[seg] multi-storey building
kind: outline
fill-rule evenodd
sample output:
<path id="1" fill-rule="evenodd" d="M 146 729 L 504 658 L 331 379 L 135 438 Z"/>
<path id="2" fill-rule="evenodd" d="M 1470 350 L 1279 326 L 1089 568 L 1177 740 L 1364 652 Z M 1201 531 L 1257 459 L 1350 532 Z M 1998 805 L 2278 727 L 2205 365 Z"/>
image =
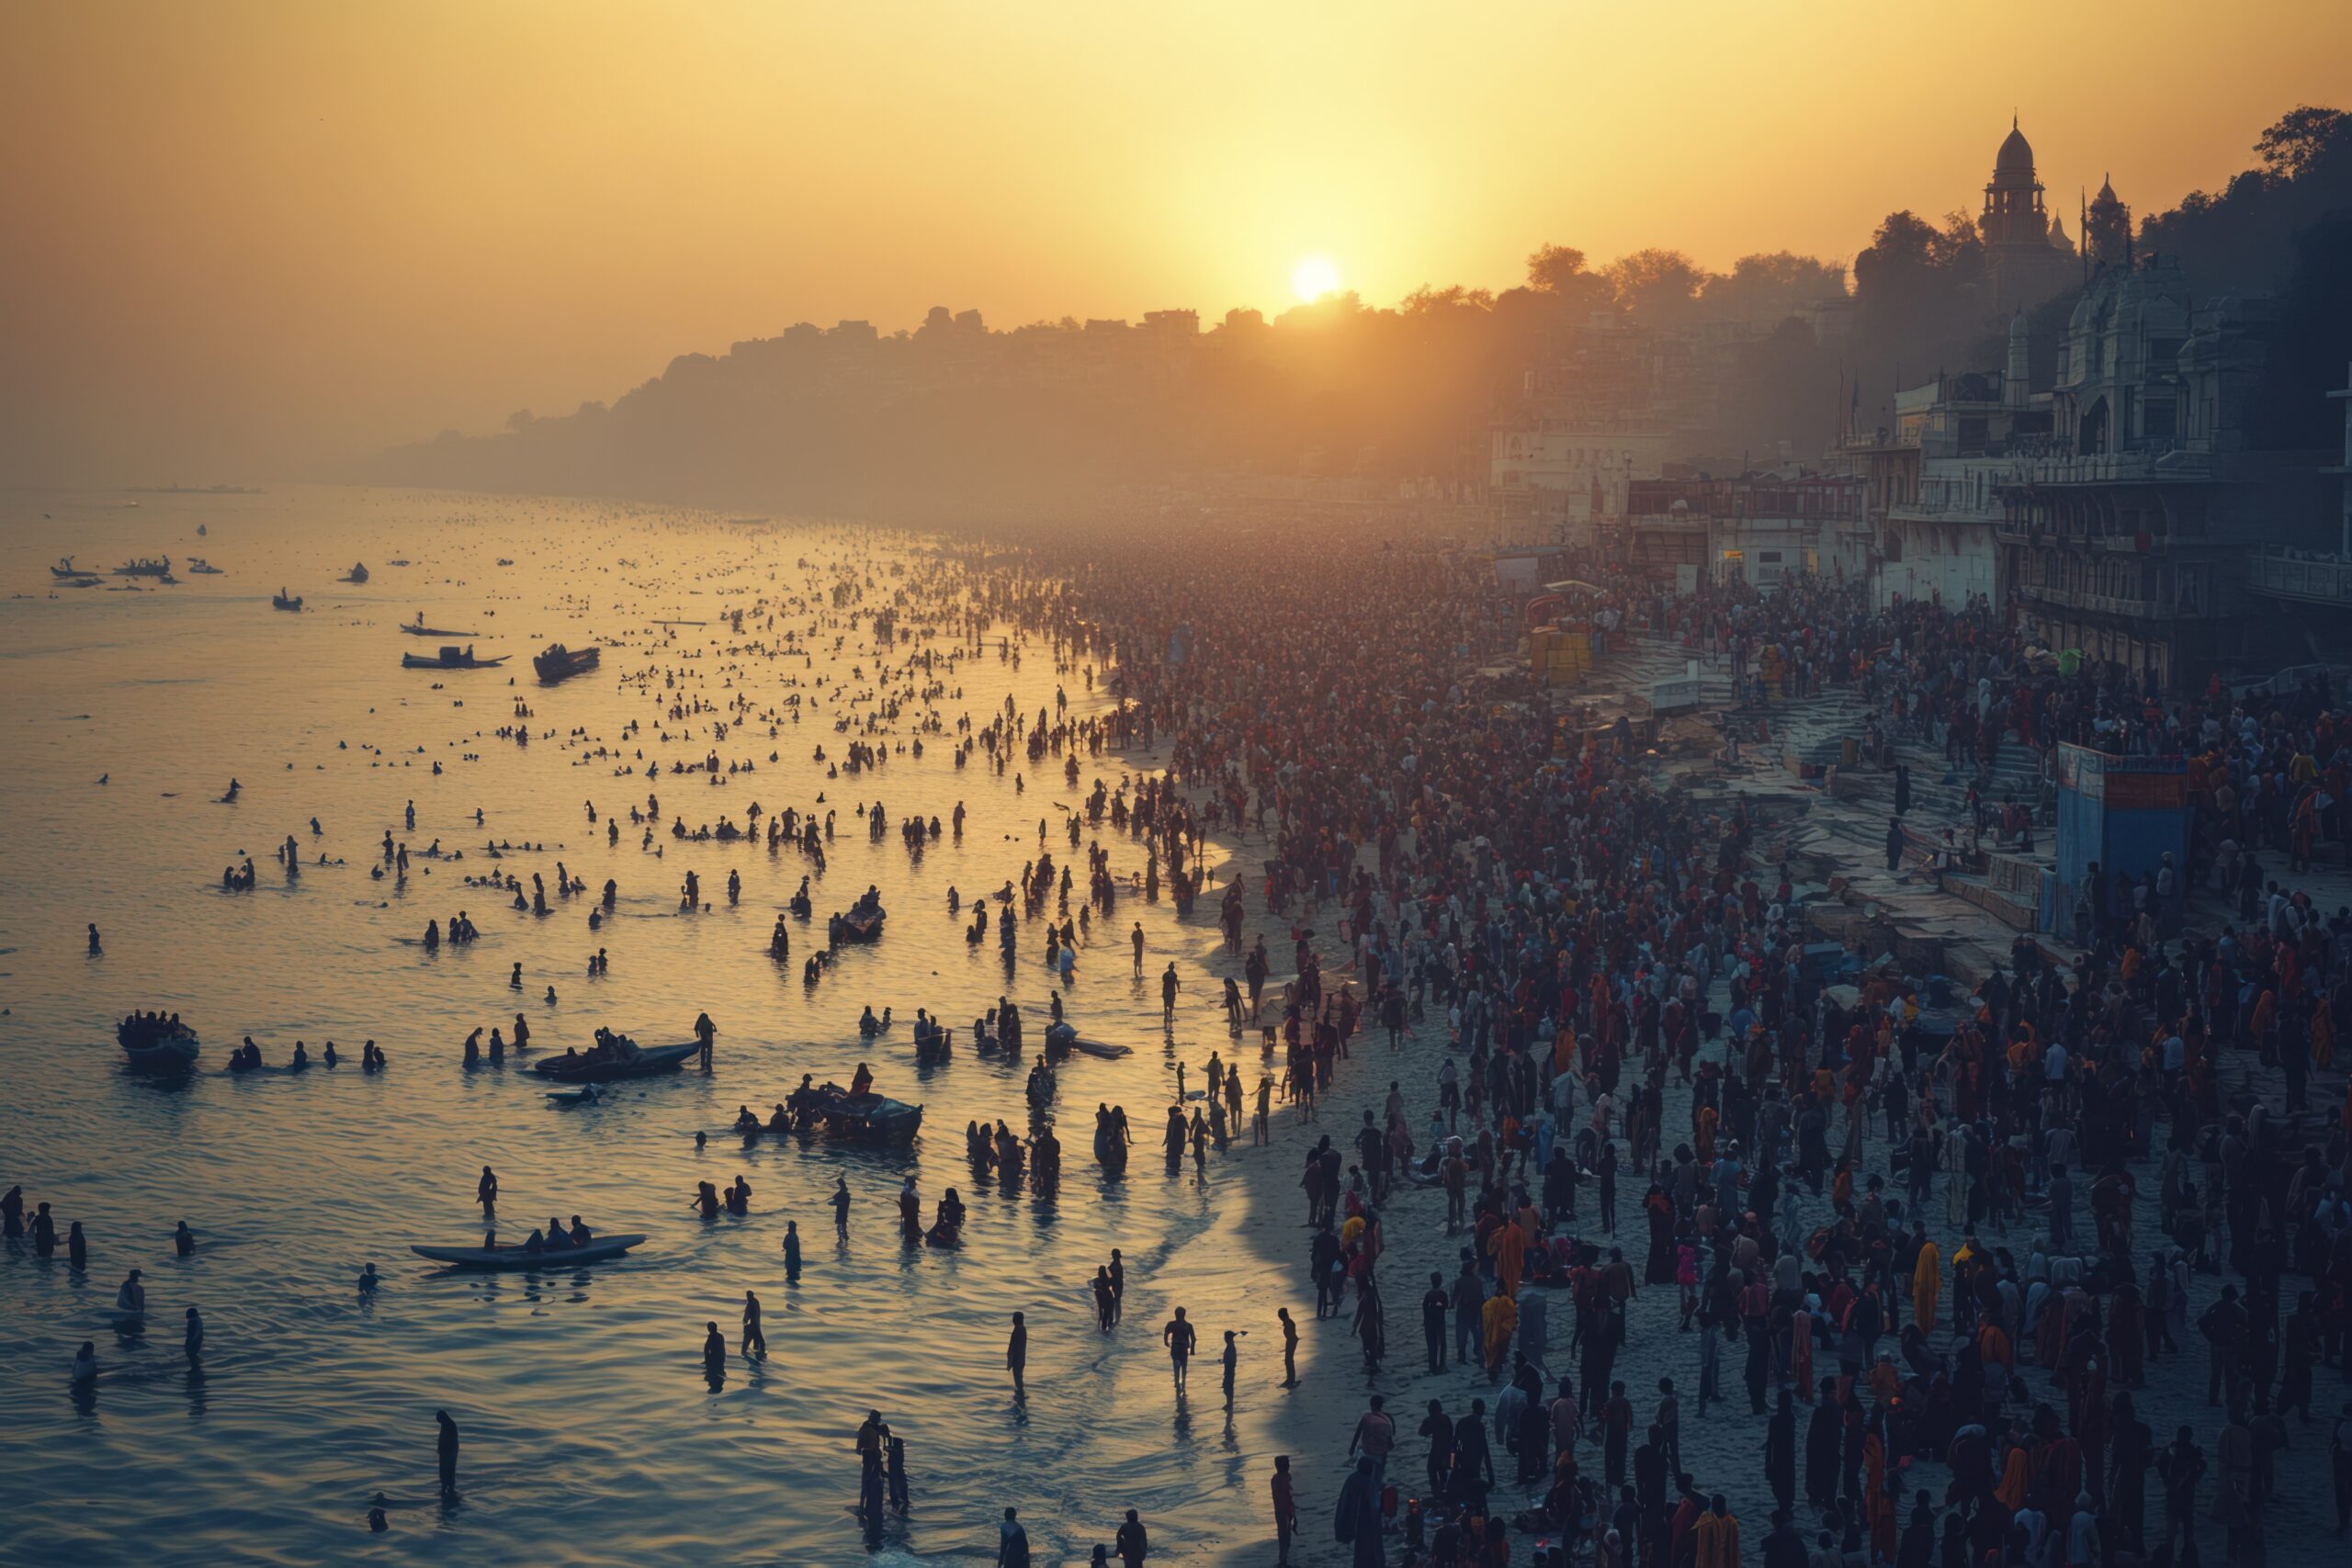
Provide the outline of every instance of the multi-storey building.
<path id="1" fill-rule="evenodd" d="M 2179 267 L 2168 258 L 2151 257 L 2134 265 L 2103 267 L 2072 313 L 2059 354 L 2050 454 L 2029 460 L 2002 490 L 2002 570 L 2022 628 L 2044 645 L 2120 665 L 2141 682 L 2159 690 L 2189 688 L 2216 673 L 2240 673 L 2294 660 L 2299 651 L 2279 618 L 2249 614 L 2247 563 L 2268 547 L 2327 547 L 2335 509 L 2323 503 L 2317 455 L 2265 450 L 2262 432 L 2249 427 L 2274 314 L 2267 301 L 2226 299 L 2194 306 Z"/>
<path id="2" fill-rule="evenodd" d="M 1792 575 L 1809 573 L 1852 579 L 1866 569 L 1868 555 L 1862 479 L 1805 471 L 1713 479 L 1636 480 L 1628 487 L 1628 515 L 1621 529 L 1604 531 L 1604 539 L 1633 570 L 1687 589 L 1701 583 L 1744 581 L 1768 590 Z"/>

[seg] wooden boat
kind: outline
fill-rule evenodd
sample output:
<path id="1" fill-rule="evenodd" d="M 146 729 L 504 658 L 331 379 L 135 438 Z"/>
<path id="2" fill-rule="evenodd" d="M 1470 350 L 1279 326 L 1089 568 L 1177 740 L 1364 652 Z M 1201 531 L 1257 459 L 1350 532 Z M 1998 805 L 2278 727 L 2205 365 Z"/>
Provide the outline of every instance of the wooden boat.
<path id="1" fill-rule="evenodd" d="M 495 656 L 485 659 L 475 656 L 466 649 L 456 646 L 443 646 L 433 658 L 410 653 L 402 655 L 401 667 L 407 669 L 456 670 L 492 668 L 503 663 L 508 656 Z"/>
<path id="2" fill-rule="evenodd" d="M 356 585 L 363 585 L 368 581 L 369 573 L 364 563 L 357 563 L 337 581 Z"/>
<path id="3" fill-rule="evenodd" d="M 79 588 L 99 587 L 102 583 L 98 578 L 85 576 L 68 580 L 64 585 Z"/>
<path id="4" fill-rule="evenodd" d="M 117 1039 L 125 1052 L 128 1065 L 137 1070 L 165 1071 L 186 1068 L 195 1062 L 200 1051 L 195 1031 L 178 1021 L 135 1018 L 118 1023 Z"/>
<path id="5" fill-rule="evenodd" d="M 618 1258 L 648 1239 L 642 1233 L 594 1237 L 584 1246 L 526 1250 L 521 1244 L 491 1247 L 413 1245 L 411 1250 L 420 1257 L 458 1268 L 505 1270 L 554 1270 Z"/>
<path id="6" fill-rule="evenodd" d="M 696 1042 L 639 1049 L 624 1037 L 599 1030 L 599 1043 L 618 1042 L 628 1046 L 632 1055 L 598 1057 L 573 1055 L 543 1058 L 532 1064 L 532 1071 L 542 1078 L 561 1083 L 603 1083 L 675 1072 L 700 1049 Z"/>
<path id="7" fill-rule="evenodd" d="M 872 1145 L 896 1146 L 910 1143 L 919 1132 L 923 1108 L 876 1095 L 854 1098 L 837 1085 L 828 1084 L 808 1091 L 797 1108 L 802 1124 L 847 1140 Z"/>
<path id="8" fill-rule="evenodd" d="M 850 913 L 835 917 L 834 935 L 839 942 L 854 943 L 870 943 L 877 940 L 882 931 L 886 912 L 876 908 L 866 910 L 854 910 Z"/>
<path id="9" fill-rule="evenodd" d="M 187 570 L 192 575 L 224 575 L 223 570 L 211 565 L 205 558 L 192 558 L 187 564 Z"/>
<path id="10" fill-rule="evenodd" d="M 280 592 L 274 595 L 272 601 L 273 606 L 276 610 L 300 612 L 303 606 L 303 600 L 301 596 L 288 596 Z"/>
<path id="11" fill-rule="evenodd" d="M 113 570 L 113 575 L 130 577 L 168 578 L 170 574 L 170 558 L 165 557 L 155 559 L 139 558 Z"/>
<path id="12" fill-rule="evenodd" d="M 59 579 L 72 579 L 85 575 L 85 570 L 74 566 L 73 558 L 70 555 L 61 558 L 61 562 L 50 568 L 53 577 Z"/>
<path id="13" fill-rule="evenodd" d="M 420 617 L 420 622 L 402 625 L 400 629 L 403 634 L 423 637 L 468 637 L 481 636 L 478 632 L 433 627 L 423 625 Z"/>
<path id="14" fill-rule="evenodd" d="M 534 668 L 542 682 L 552 683 L 575 674 L 596 669 L 601 661 L 601 649 L 593 645 L 578 649 L 571 649 L 559 641 L 533 658 Z"/>

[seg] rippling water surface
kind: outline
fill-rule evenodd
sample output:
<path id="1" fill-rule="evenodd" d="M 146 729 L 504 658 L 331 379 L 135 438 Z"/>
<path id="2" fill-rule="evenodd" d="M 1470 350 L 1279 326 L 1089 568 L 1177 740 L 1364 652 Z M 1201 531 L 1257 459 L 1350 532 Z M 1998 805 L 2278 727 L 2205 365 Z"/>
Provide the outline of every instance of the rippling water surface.
<path id="1" fill-rule="evenodd" d="M 1042 934 L 1025 927 L 1017 971 L 966 942 L 944 904 L 1017 876 L 1067 790 L 1053 761 L 1028 784 L 952 763 L 952 735 L 865 777 L 829 779 L 813 749 L 842 750 L 832 686 L 874 688 L 871 637 L 818 610 L 780 615 L 776 631 L 820 626 L 813 662 L 740 653 L 720 613 L 823 585 L 853 558 L 875 605 L 922 544 L 592 503 L 294 490 L 245 498 L 0 493 L 0 712 L 7 739 L 0 868 L 0 1178 L 89 1229 L 89 1276 L 18 1250 L 0 1259 L 0 1557 L 55 1561 L 405 1559 L 430 1541 L 467 1561 L 856 1560 L 854 1424 L 878 1405 L 908 1441 L 916 1504 L 882 1554 L 992 1551 L 994 1511 L 1022 1502 L 1046 1561 L 1108 1536 L 1123 1506 L 1141 1506 L 1170 1545 L 1216 1528 L 1182 1506 L 1242 1483 L 1234 1422 L 1208 1399 L 1172 1416 L 1156 1325 L 1178 1294 L 1212 1327 L 1245 1291 L 1238 1181 L 1166 1179 L 1148 1147 L 1123 1182 L 1103 1181 L 1086 1157 L 1094 1103 L 1125 1102 L 1148 1141 L 1180 1055 L 1197 1069 L 1226 1041 L 1206 968 L 1214 933 L 1133 894 L 1082 958 L 1070 1003 L 1087 1032 L 1136 1047 L 1121 1062 L 1075 1061 L 1061 1076 L 1067 1176 L 1057 1199 L 975 1190 L 960 1132 L 973 1117 L 1025 1124 L 1021 1067 L 970 1054 L 919 1076 L 905 1030 L 862 1047 L 860 1007 L 931 1008 L 963 1024 L 1008 990 L 1043 1024 Z M 815 929 L 796 925 L 793 964 L 766 958 L 767 931 L 809 863 L 758 846 L 639 842 L 626 816 L 649 785 L 585 753 L 601 744 L 654 760 L 754 759 L 751 775 L 660 779 L 662 811 L 695 825 L 827 799 L 837 823 Z M 721 1027 L 717 1072 L 628 1085 L 597 1108 L 555 1109 L 524 1070 L 460 1066 L 464 1035 L 526 1014 L 535 1047 L 584 1046 L 599 1022 L 652 1040 L 683 1039 L 699 1009 Z M 860 1058 L 927 1113 L 920 1144 L 892 1154 L 693 1136 L 781 1098 L 805 1070 L 845 1081 Z M 408 1243 L 476 1238 L 475 1174 L 498 1170 L 509 1237 L 554 1213 L 652 1238 L 628 1262 L 536 1276 L 448 1274 L 409 1254 Z M 1013 670 L 989 642 L 936 704 L 944 719 L 1051 705 L 1057 672 L 1042 642 Z M 124 1073 L 110 1021 L 133 1006 L 177 1010 L 204 1037 L 202 1070 L 176 1087 Z M 208 557 L 228 573 L 145 592 L 49 588 L 45 565 L 66 552 L 103 570 L 136 554 Z M 460 880 L 493 870 L 553 878 L 559 858 L 593 887 L 618 881 L 618 917 L 592 933 L 586 896 L 537 919 Z M 869 881 L 892 910 L 887 935 L 807 989 L 797 962 Z M 960 1255 L 898 1245 L 894 1197 L 910 1170 L 929 1203 L 952 1183 L 972 1207 Z M 405 672 L 397 625 L 418 613 L 514 661 L 497 672 Z M 771 1356 L 710 1391 L 698 1362 L 706 1319 L 734 1334 L 745 1288 L 763 1297 Z M 778 732 L 663 719 L 673 695 L 774 708 L 822 675 L 819 709 Z M 1188 1003 L 1169 1034 L 1119 936 L 1132 916 L 1188 977 Z M 963 844 L 870 843 L 854 807 L 864 797 L 903 816 L 969 810 Z M 229 1077 L 227 1049 L 250 1033 L 281 1064 L 298 1038 L 350 1054 L 339 1070 Z M 1085 1281 L 1116 1246 L 1136 1278 L 1121 1337 L 1093 1334 Z M 542 690 L 527 657 L 552 639 L 606 642 L 603 671 Z M 465 1428 L 461 1505 L 432 1498 L 435 1407 Z M 697 1179 L 752 1184 L 752 1215 L 705 1224 L 687 1210 Z M 1033 1325 L 1029 1407 L 1012 1404 L 1001 1363 L 1012 1310 Z M 414 861 L 406 886 L 369 876 L 384 833 L 465 858 Z M 114 1291 L 130 1267 L 146 1270 L 147 1333 L 114 1332 Z M 426 953 L 413 939 L 463 907 L 483 931 L 478 946 Z M 66 1369 L 82 1340 L 96 1339 L 104 1371 L 93 1398 L 72 1397 Z M 858 1198 L 850 1243 L 837 1248 L 823 1198 L 842 1173 Z M 185 1368 L 179 1325 L 193 1303 L 209 1325 L 203 1373 Z M 788 1287 L 779 1249 L 787 1217 L 799 1220 L 808 1267 Z M 365 1533 L 367 1499 L 380 1489 L 398 1504 L 389 1535 Z M 314 864 L 289 882 L 270 853 L 290 833 Z M 528 747 L 495 738 L 518 697 L 532 708 Z M 221 868 L 252 855 L 260 887 L 223 893 Z M 623 683 L 650 667 L 685 671 L 678 693 Z M 389 1073 L 362 1077 L 355 1058 L 371 1036 L 390 1054 Z M 584 801 L 624 818 L 617 848 L 586 819 Z M 1108 753 L 1085 770 L 1113 781 L 1146 758 Z M 1104 826 L 1120 874 L 1141 869 L 1139 851 Z M 678 912 L 688 868 L 717 908 Z M 192 1260 L 171 1257 L 178 1218 L 201 1237 Z M 302 615 L 272 613 L 279 584 L 309 600 Z M 353 1281 L 372 1259 L 385 1284 L 364 1301 Z M 333 581 L 356 559 L 374 574 L 364 588 Z M 1101 709 L 1069 671 L 1073 714 Z M 545 846 L 488 858 L 485 840 Z"/>

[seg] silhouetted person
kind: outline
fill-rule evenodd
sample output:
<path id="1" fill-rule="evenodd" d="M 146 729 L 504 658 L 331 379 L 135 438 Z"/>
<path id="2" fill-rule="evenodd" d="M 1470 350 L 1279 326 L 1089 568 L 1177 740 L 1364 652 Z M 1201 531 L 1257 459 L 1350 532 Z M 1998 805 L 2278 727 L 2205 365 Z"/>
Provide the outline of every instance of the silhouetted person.
<path id="1" fill-rule="evenodd" d="M 457 1494 L 457 1470 L 460 1441 L 458 1428 L 446 1409 L 436 1410 L 435 1418 L 438 1429 L 436 1443 L 440 1491 L 445 1497 L 455 1497 Z"/>

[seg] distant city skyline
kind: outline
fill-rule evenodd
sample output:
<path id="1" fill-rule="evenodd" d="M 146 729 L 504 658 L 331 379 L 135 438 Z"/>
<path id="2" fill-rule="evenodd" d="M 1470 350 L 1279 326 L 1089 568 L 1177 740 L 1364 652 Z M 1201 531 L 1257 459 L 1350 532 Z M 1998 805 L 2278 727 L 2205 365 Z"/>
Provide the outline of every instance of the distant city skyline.
<path id="1" fill-rule="evenodd" d="M 1781 249 L 1848 263 L 1886 211 L 1976 212 L 1996 147 L 2017 114 L 2070 235 L 2077 193 L 2108 178 L 2143 216 L 2246 168 L 2255 134 L 2294 104 L 2340 97 L 2352 11 L 2316 0 L 2265 5 L 2259 28 L 2167 0 L 2113 17 L 2007 3 L 1931 16 L 1834 4 L 1796 7 L 1498 5 L 1445 18 L 1412 5 L 1266 7 L 1208 0 L 1148 15 L 1057 3 L 969 12 L 888 3 L 849 11 L 718 6 L 659 14 L 554 6 L 345 7 L 105 4 L 9 16 L 0 74 L 13 243 L 0 261 L 0 479 L 243 479 L 353 456 L 377 446 L 615 397 L 683 355 L 846 317 L 911 329 L 933 304 L 980 310 L 991 325 L 1177 308 L 1287 310 L 1307 272 L 1385 305 L 1424 284 L 1510 288 L 1539 244 L 1574 244 L 1598 263 L 1648 245 L 1683 250 L 1710 267 Z"/>

